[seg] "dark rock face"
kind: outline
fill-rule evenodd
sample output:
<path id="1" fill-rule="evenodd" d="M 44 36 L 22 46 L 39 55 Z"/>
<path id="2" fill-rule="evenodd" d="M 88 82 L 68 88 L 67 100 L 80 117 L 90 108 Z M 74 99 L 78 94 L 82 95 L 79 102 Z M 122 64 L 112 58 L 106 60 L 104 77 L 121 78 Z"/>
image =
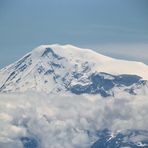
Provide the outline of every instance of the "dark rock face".
<path id="1" fill-rule="evenodd" d="M 126 88 L 131 86 L 131 88 L 133 84 L 134 85 L 145 84 L 140 82 L 144 81 L 140 79 L 142 78 L 141 77 L 134 75 L 120 75 L 116 76 L 105 73 L 95 73 L 88 77 L 88 79 L 90 82 L 89 84 L 85 85 L 83 85 L 77 84 L 70 87 L 69 90 L 73 93 L 79 95 L 84 93 L 89 94 L 99 94 L 104 97 L 111 96 L 113 96 L 113 92 L 110 91 L 115 87 L 124 87 Z M 132 93 L 132 91 L 129 91 L 133 88 L 129 89 L 129 88 L 125 91 L 129 92 L 129 93 L 134 94 L 134 89 Z M 76 74 L 76 72 L 74 76 L 77 78 L 81 74 Z M 83 83 L 85 84 L 85 82 Z M 110 77 L 112 78 L 109 78 Z"/>
<path id="2" fill-rule="evenodd" d="M 27 63 L 31 64 L 32 61 L 30 60 L 29 59 L 31 55 L 32 54 L 29 54 L 27 55 L 18 62 L 17 63 L 15 67 L 15 69 L 23 69 L 21 68 L 25 66 L 23 65 L 27 65 L 24 63 L 27 61 L 30 61 Z"/>
<path id="3" fill-rule="evenodd" d="M 59 60 L 63 58 L 61 57 L 54 52 L 51 48 L 46 48 L 43 54 L 42 53 L 42 57 L 48 56 L 49 53 L 51 53 L 53 57 Z"/>
<path id="4" fill-rule="evenodd" d="M 138 140 L 138 137 L 148 137 L 148 131 L 132 130 L 125 131 L 123 132 L 124 133 L 120 132 L 116 134 L 115 134 L 112 138 L 111 133 L 109 130 L 105 129 L 106 130 L 100 131 L 97 133 L 99 140 L 94 143 L 91 147 L 92 148 L 121 148 L 125 147 L 134 148 L 148 148 L 148 140 L 144 138 L 143 139 L 139 138 Z M 136 142 L 133 141 L 132 139 L 133 139 L 136 138 Z"/>
<path id="5" fill-rule="evenodd" d="M 133 83 L 138 83 L 141 78 L 141 77 L 135 75 L 131 75 L 123 74 L 125 75 L 120 75 L 115 77 L 114 82 L 115 83 L 121 85 L 129 86 L 135 84 Z"/>
<path id="6" fill-rule="evenodd" d="M 22 143 L 24 148 L 38 148 L 38 141 L 36 139 L 29 137 L 23 137 L 20 139 Z"/>

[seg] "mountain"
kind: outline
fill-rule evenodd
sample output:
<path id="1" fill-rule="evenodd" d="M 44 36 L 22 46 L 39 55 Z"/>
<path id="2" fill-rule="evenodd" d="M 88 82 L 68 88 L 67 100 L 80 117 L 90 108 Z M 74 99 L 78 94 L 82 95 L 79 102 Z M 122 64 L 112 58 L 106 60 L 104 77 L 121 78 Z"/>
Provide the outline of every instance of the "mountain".
<path id="1" fill-rule="evenodd" d="M 69 45 L 61 45 L 56 44 L 52 45 L 42 45 L 36 48 L 14 63 L 0 70 L 0 147 L 5 148 L 89 148 L 148 148 L 148 102 L 147 98 L 148 94 L 148 66 L 139 62 L 119 60 L 102 55 L 90 49 L 84 49 Z"/>
<path id="2" fill-rule="evenodd" d="M 113 133 L 106 129 L 102 131 L 98 131 L 99 140 L 94 143 L 91 147 L 92 148 L 147 148 L 148 146 L 148 140 L 147 142 L 148 133 L 147 131 L 137 130 L 129 130 L 116 133 L 113 134 Z M 137 142 L 136 139 L 140 138 L 138 137 L 145 137 L 142 140 Z"/>
<path id="3" fill-rule="evenodd" d="M 142 63 L 138 62 L 119 60 L 108 57 L 97 53 L 90 49 L 84 49 L 80 48 L 70 45 L 61 45 L 56 44 L 52 45 L 42 45 L 36 48 L 16 62 L 0 70 L 0 92 L 16 92 L 35 91 L 49 93 L 60 93 L 67 92 L 65 93 L 84 94 L 99 94 L 104 97 L 111 96 L 118 94 L 123 92 L 132 94 L 141 93 L 145 93 L 147 89 L 148 83 L 147 84 L 148 76 L 148 66 Z"/>

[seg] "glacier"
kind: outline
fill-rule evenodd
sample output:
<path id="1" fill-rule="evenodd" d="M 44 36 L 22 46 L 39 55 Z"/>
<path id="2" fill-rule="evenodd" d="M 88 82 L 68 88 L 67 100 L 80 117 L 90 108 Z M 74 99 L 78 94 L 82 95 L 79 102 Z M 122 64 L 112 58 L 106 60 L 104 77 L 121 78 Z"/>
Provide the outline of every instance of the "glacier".
<path id="1" fill-rule="evenodd" d="M 128 61 L 111 58 L 97 53 L 90 49 L 84 49 L 70 45 L 64 45 L 55 44 L 51 45 L 42 45 L 36 48 L 17 61 L 0 70 L 0 147 L 5 148 L 128 148 L 148 147 L 148 93 L 148 66 L 140 62 L 132 61 Z"/>

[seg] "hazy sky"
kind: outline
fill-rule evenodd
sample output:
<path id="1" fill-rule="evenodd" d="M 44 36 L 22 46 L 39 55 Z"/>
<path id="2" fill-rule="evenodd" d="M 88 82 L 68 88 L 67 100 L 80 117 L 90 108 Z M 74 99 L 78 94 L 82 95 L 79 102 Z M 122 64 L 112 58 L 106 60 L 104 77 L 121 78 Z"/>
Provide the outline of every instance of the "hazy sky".
<path id="1" fill-rule="evenodd" d="M 41 44 L 51 44 L 55 43 L 66 44 L 71 44 L 82 47 L 87 47 L 92 48 L 101 53 L 114 57 L 142 61 L 148 64 L 148 0 L 0 0 L 0 68 L 16 60 L 29 51 L 33 48 Z"/>

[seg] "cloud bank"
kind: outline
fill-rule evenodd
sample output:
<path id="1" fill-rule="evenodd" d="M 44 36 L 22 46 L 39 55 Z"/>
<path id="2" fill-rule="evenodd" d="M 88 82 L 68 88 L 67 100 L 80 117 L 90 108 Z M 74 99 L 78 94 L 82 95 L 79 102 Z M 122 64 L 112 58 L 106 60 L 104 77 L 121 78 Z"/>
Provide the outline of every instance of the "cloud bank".
<path id="1" fill-rule="evenodd" d="M 49 95 L 32 93 L 16 94 L 1 94 L 0 97 L 0 147 L 5 148 L 20 148 L 27 147 L 27 143 L 31 143 L 33 148 L 78 148 L 89 148 L 98 138 L 96 134 L 97 131 L 103 129 L 107 128 L 115 132 L 121 130 L 131 129 L 146 130 L 148 129 L 148 98 L 145 96 L 141 96 L 135 97 L 127 96 L 116 98 L 108 98 L 104 99 L 98 96 L 85 96 L 87 95 L 79 96 L 65 96 Z"/>

